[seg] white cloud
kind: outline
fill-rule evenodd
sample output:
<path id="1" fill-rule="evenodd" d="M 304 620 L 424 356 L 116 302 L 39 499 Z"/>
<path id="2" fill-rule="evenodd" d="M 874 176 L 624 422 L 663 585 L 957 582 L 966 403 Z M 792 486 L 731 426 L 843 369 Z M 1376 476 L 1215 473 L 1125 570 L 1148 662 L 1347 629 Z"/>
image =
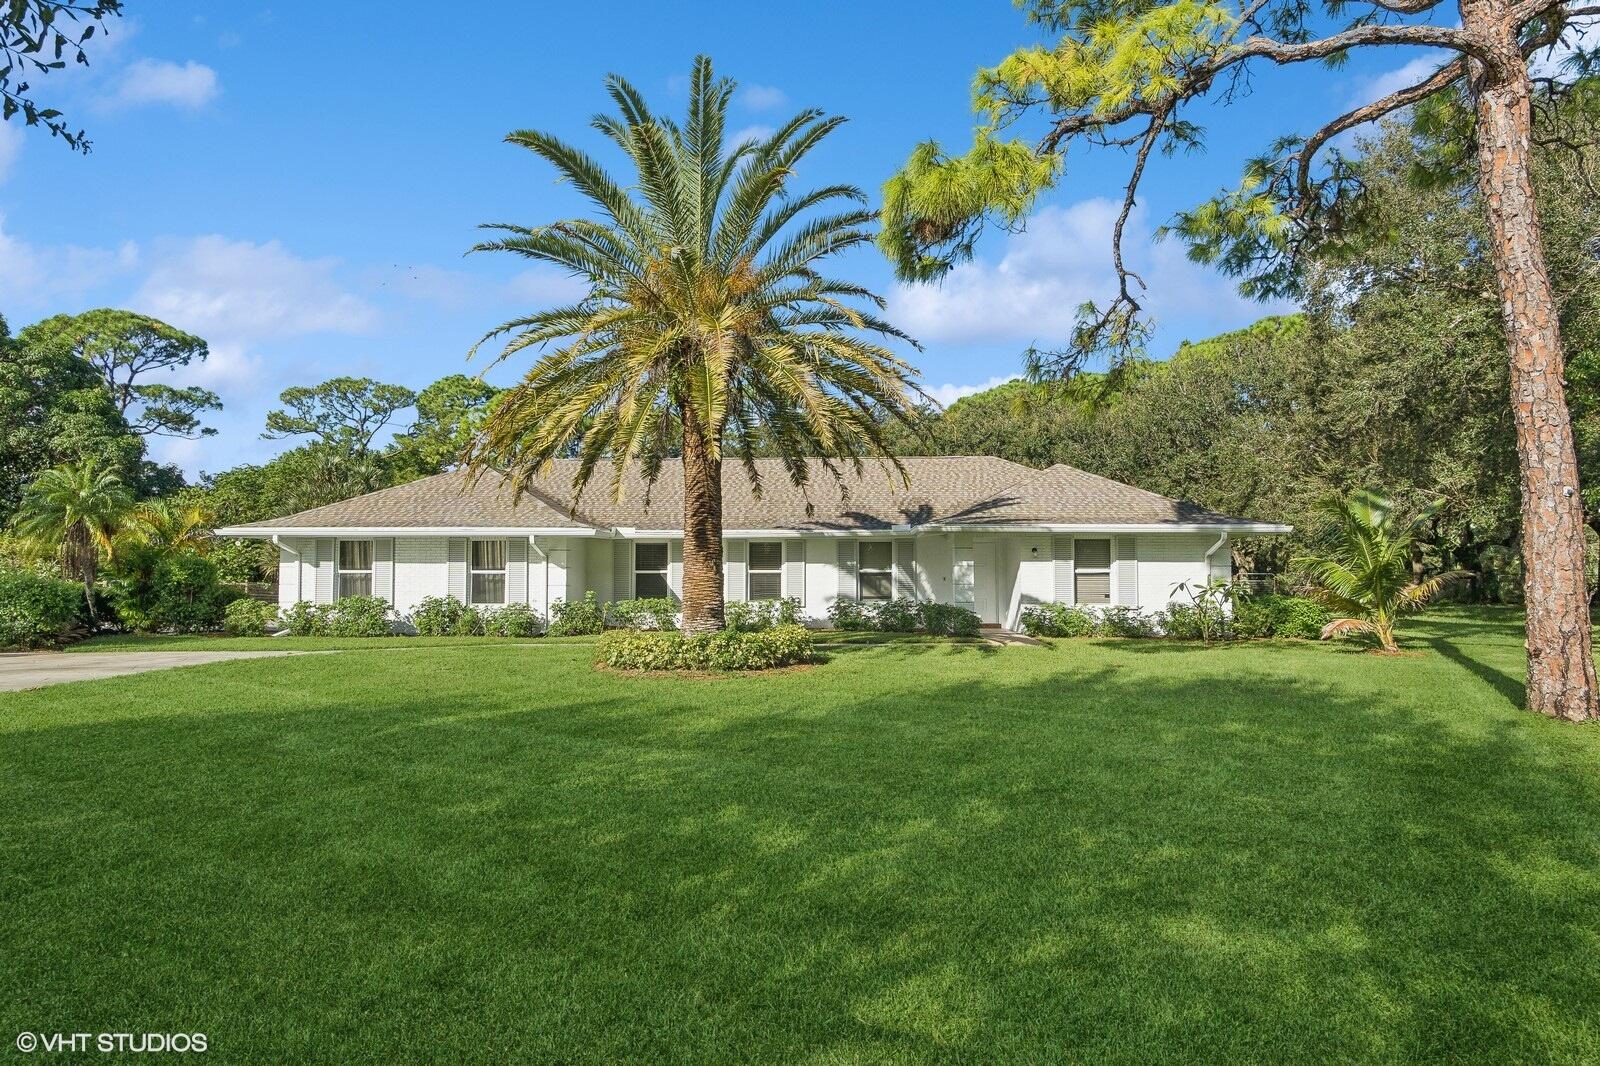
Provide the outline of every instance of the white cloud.
<path id="1" fill-rule="evenodd" d="M 319 332 L 364 333 L 376 327 L 378 310 L 359 297 L 342 289 L 334 277 L 337 259 L 304 259 L 291 254 L 278 240 L 259 244 L 211 235 L 180 241 L 162 241 L 150 252 L 151 269 L 132 301 L 139 309 L 203 336 L 244 341 Z"/>
<path id="2" fill-rule="evenodd" d="M 20 152 L 22 143 L 22 130 L 18 122 L 0 122 L 0 182 L 5 182 Z"/>
<path id="3" fill-rule="evenodd" d="M 1058 344 L 1072 332 L 1078 307 L 1090 299 L 1102 304 L 1116 291 L 1110 256 L 1110 236 L 1119 206 L 1111 200 L 1098 198 L 1042 209 L 1029 219 L 1026 230 L 1008 236 L 999 262 L 979 258 L 956 266 L 941 282 L 919 285 L 898 284 L 889 295 L 888 320 L 920 341 L 936 343 L 1011 342 Z M 1155 244 L 1141 212 L 1136 210 L 1124 235 L 1124 253 L 1130 267 L 1140 273 L 1149 286 L 1141 302 L 1152 317 L 1194 313 L 1213 318 L 1220 314 L 1270 313 L 1267 308 L 1242 299 L 1228 280 L 1210 269 L 1191 263 L 1176 244 Z"/>
<path id="4" fill-rule="evenodd" d="M 1020 375 L 995 376 L 980 384 L 968 384 L 960 385 L 952 383 L 946 383 L 928 390 L 929 395 L 942 406 L 947 407 L 962 398 L 997 387 L 1010 381 L 1019 379 Z"/>
<path id="5" fill-rule="evenodd" d="M 1399 67 L 1368 79 L 1360 84 L 1347 102 L 1347 108 L 1352 109 L 1383 98 L 1397 91 L 1419 83 L 1438 69 L 1449 58 L 1438 54 L 1424 54 L 1416 57 Z"/>
<path id="6" fill-rule="evenodd" d="M 5 302 L 4 312 L 59 310 L 56 304 L 79 300 L 96 287 L 135 268 L 141 257 L 136 243 L 127 242 L 115 249 L 92 248 L 75 245 L 38 246 L 6 233 L 4 216 L 0 214 L 0 295 Z"/>
<path id="7" fill-rule="evenodd" d="M 196 109 L 214 100 L 220 91 L 216 72 L 210 67 L 191 60 L 181 65 L 173 62 L 141 59 L 131 63 L 122 71 L 117 88 L 105 104 L 110 107 L 127 107 L 147 105 L 170 105 L 187 109 Z"/>
<path id="8" fill-rule="evenodd" d="M 739 87 L 737 99 L 741 106 L 749 110 L 762 111 L 780 107 L 788 102 L 787 94 L 779 88 L 752 83 L 745 83 Z"/>
<path id="9" fill-rule="evenodd" d="M 744 127 L 731 134 L 727 139 L 727 145 L 733 146 L 750 141 L 763 141 L 771 137 L 775 131 L 772 126 L 758 124 Z"/>

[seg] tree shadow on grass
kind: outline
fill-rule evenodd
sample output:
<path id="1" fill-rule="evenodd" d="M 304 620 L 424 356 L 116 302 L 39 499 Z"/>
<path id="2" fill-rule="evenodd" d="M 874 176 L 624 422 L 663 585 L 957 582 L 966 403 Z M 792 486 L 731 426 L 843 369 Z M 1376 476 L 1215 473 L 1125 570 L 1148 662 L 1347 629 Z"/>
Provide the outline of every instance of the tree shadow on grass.
<path id="1" fill-rule="evenodd" d="M 1587 733 L 1534 723 L 1476 698 L 1476 687 L 1401 690 L 1340 655 L 1317 677 L 1200 654 L 1180 673 L 1160 656 L 1111 662 L 1133 642 L 1054 653 L 912 645 L 844 651 L 829 669 L 723 686 L 639 685 L 576 671 L 489 682 L 513 657 L 440 658 L 355 701 L 331 689 L 306 709 L 276 710 L 271 690 L 233 690 L 229 710 L 14 730 L 0 749 L 5 896 L 16 908 L 3 933 L 5 1025 L 71 1017 L 91 1026 L 180 1018 L 243 1057 L 403 1058 L 423 1045 L 436 1057 L 916 1060 L 1590 1059 L 1599 1049 L 1592 988 L 1600 966 L 1591 917 L 1600 898 L 1596 750 Z M 298 664 L 233 670 L 293 688 L 338 671 Z M 1395 676 L 1426 669 L 1426 660 L 1392 660 Z M 146 701 L 165 689 L 133 685 L 120 690 Z"/>

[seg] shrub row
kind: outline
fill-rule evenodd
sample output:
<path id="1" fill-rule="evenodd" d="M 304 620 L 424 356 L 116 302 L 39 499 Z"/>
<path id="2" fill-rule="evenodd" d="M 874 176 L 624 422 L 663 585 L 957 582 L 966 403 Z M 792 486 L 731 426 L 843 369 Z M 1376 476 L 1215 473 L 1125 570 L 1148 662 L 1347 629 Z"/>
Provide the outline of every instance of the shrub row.
<path id="1" fill-rule="evenodd" d="M 440 597 L 424 597 L 410 617 L 411 626 L 422 636 L 465 636 L 532 637 L 540 635 L 545 629 L 544 618 L 527 604 L 511 604 L 490 608 L 469 605 L 452 596 Z"/>
<path id="2" fill-rule="evenodd" d="M 87 623 L 87 612 L 83 587 L 76 583 L 27 570 L 0 568 L 0 648 L 35 648 L 57 643 L 75 629 Z"/>
<path id="3" fill-rule="evenodd" d="M 618 630 L 607 633 L 601 639 L 597 662 L 616 669 L 638 671 L 714 670 L 721 671 L 758 670 L 811 662 L 816 657 L 812 634 L 802 626 L 785 624 L 754 631 L 727 630 L 709 634 L 684 635 L 676 630 Z"/>
<path id="4" fill-rule="evenodd" d="M 877 603 L 837 600 L 829 607 L 828 615 L 833 628 L 852 631 L 919 632 L 958 636 L 973 636 L 979 633 L 982 621 L 975 612 L 955 605 L 899 599 Z"/>
<path id="5" fill-rule="evenodd" d="M 1056 603 L 1038 604 L 1023 609 L 1020 626 L 1028 635 L 1046 637 L 1102 636 L 1144 638 L 1163 636 L 1183 640 L 1285 637 L 1316 639 L 1331 616 L 1325 608 L 1307 598 L 1287 596 L 1244 597 L 1236 604 L 1231 618 L 1214 604 L 1171 604 L 1166 610 L 1146 613 L 1136 608 L 1123 606 L 1095 609 Z"/>

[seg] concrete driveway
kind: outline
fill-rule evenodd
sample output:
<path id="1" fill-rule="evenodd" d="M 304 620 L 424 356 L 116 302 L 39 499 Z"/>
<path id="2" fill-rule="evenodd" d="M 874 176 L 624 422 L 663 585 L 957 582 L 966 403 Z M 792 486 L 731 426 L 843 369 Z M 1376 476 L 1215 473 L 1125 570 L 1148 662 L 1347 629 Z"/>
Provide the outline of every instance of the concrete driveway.
<path id="1" fill-rule="evenodd" d="M 287 651 L 221 651 L 167 652 L 150 651 L 146 652 L 102 652 L 94 653 L 28 652 L 0 653 L 0 691 L 17 691 L 76 681 L 97 679 L 229 660 L 320 653 Z"/>

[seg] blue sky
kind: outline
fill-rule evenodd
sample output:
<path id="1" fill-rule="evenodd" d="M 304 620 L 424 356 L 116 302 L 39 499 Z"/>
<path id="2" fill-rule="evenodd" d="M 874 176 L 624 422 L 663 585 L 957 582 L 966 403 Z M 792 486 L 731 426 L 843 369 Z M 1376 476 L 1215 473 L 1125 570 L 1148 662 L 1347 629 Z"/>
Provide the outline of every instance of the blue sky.
<path id="1" fill-rule="evenodd" d="M 581 204 L 530 153 L 501 143 L 508 130 L 535 126 L 602 150 L 586 120 L 605 105 L 603 75 L 622 72 L 664 109 L 681 107 L 691 57 L 704 51 L 743 86 L 734 117 L 741 127 L 765 127 L 808 105 L 852 119 L 809 159 L 803 182 L 852 181 L 874 194 L 918 140 L 933 137 L 959 148 L 970 139 L 969 85 L 975 70 L 1036 37 L 1007 0 L 936 4 L 883 0 L 805 6 L 652 2 L 511 5 L 468 19 L 440 21 L 438 4 L 386 5 L 381 15 L 343 4 L 269 5 L 135 0 L 83 69 L 36 80 L 36 92 L 88 130 L 96 148 L 86 159 L 15 123 L 0 126 L 0 308 L 15 329 L 51 313 L 117 305 L 153 314 L 209 340 L 213 357 L 178 380 L 211 386 L 226 400 L 215 439 L 155 442 L 155 456 L 196 473 L 264 459 L 289 445 L 258 439 L 264 416 L 283 387 L 353 373 L 419 388 L 447 373 L 482 368 L 464 357 L 479 335 L 509 316 L 572 295 L 571 279 L 506 258 L 464 255 L 482 221 L 540 224 L 581 211 Z M 861 251 L 838 268 L 890 297 L 890 317 L 927 346 L 916 358 L 927 388 L 946 400 L 1016 373 L 1025 347 L 1060 343 L 1078 301 L 1106 290 L 1108 228 L 1127 159 L 1107 152 L 1071 157 L 1065 181 L 1021 234 L 990 233 L 974 262 L 937 287 L 901 288 L 877 254 Z M 1272 311 L 1236 297 L 1228 280 L 1186 262 L 1179 246 L 1150 242 L 1149 229 L 1237 177 L 1241 161 L 1281 132 L 1302 131 L 1375 93 L 1418 55 L 1397 49 L 1335 71 L 1263 70 L 1230 114 L 1198 116 L 1210 126 L 1209 153 L 1156 161 L 1128 244 L 1134 264 L 1145 271 L 1158 327 L 1156 355 Z M 525 363 L 490 372 L 504 383 Z"/>

